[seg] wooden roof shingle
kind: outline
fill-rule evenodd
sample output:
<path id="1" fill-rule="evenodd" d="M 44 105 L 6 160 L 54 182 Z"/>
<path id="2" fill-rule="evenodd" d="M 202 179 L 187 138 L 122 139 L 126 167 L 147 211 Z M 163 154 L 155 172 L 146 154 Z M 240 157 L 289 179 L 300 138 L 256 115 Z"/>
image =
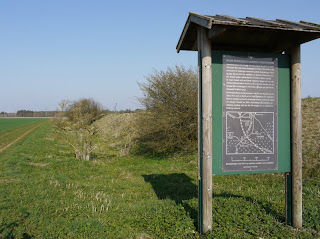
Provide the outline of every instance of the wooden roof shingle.
<path id="1" fill-rule="evenodd" d="M 181 50 L 197 50 L 197 30 L 199 26 L 203 27 L 208 29 L 208 35 L 212 45 L 212 49 L 223 50 L 248 51 L 258 51 L 275 53 L 279 53 L 293 45 L 300 44 L 320 38 L 320 25 L 318 24 L 305 21 L 295 22 L 281 19 L 271 20 L 266 20 L 254 17 L 238 18 L 225 15 L 218 15 L 212 16 L 202 15 L 195 13 L 189 13 L 189 15 L 179 40 L 176 48 L 178 52 Z"/>

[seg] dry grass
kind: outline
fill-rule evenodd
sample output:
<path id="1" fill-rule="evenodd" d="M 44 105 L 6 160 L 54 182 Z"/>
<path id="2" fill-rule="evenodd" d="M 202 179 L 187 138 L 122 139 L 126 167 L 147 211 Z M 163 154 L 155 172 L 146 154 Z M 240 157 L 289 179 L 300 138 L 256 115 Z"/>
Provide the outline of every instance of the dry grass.
<path id="1" fill-rule="evenodd" d="M 107 143 L 110 148 L 115 148 L 120 150 L 120 155 L 127 155 L 132 147 L 134 145 L 139 134 L 137 124 L 137 120 L 139 116 L 139 113 L 112 113 L 105 116 L 96 122 L 94 123 L 97 128 L 102 140 Z"/>
<path id="2" fill-rule="evenodd" d="M 302 112 L 303 118 L 302 125 L 303 157 L 303 172 L 304 178 L 320 177 L 319 173 L 320 169 L 320 98 L 306 98 L 302 100 Z"/>
<path id="3" fill-rule="evenodd" d="M 27 164 L 34 166 L 40 167 L 44 167 L 48 165 L 48 163 L 38 163 L 30 162 Z"/>
<path id="4" fill-rule="evenodd" d="M 15 179 L 9 178 L 11 179 L 0 179 L 0 183 L 5 183 L 16 182 L 19 180 Z"/>

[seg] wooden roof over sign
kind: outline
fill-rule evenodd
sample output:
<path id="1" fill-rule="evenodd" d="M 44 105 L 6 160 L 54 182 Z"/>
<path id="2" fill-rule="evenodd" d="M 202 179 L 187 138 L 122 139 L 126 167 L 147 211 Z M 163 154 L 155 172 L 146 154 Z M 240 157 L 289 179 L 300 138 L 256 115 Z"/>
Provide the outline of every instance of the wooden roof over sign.
<path id="1" fill-rule="evenodd" d="M 181 50 L 190 50 L 197 51 L 197 33 L 198 25 L 208 29 L 208 36 L 212 44 L 212 49 L 221 50 L 246 51 L 254 51 L 275 53 L 279 53 L 294 45 L 300 44 L 320 38 L 320 24 L 313 23 L 305 21 L 295 22 L 280 19 L 272 20 L 266 20 L 253 17 L 239 18 L 223 15 L 210 16 L 195 14 L 197 13 L 189 13 L 189 15 L 183 30 L 176 48 L 178 52 Z"/>

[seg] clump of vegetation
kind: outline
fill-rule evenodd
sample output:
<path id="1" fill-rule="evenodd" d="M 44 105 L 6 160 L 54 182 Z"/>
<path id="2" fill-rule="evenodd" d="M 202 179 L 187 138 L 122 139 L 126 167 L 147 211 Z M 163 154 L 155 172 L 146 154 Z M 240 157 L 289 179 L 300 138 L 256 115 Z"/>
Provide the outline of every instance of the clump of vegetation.
<path id="1" fill-rule="evenodd" d="M 140 114 L 138 126 L 139 128 L 139 141 L 142 148 L 149 151 L 158 152 L 193 151 L 196 145 L 197 137 L 197 73 L 191 68 L 187 69 L 182 66 L 176 66 L 163 71 L 154 70 L 154 72 L 146 77 L 146 83 L 139 83 L 140 88 L 143 92 L 143 96 L 139 100 L 141 104 L 145 107 L 146 111 Z"/>
<path id="2" fill-rule="evenodd" d="M 182 66 L 176 66 L 163 71 L 154 70 L 154 72 L 146 77 L 146 83 L 138 83 L 144 95 L 138 99 L 145 109 L 133 112 L 128 110 L 120 112 L 108 114 L 95 124 L 99 129 L 100 135 L 109 146 L 120 150 L 120 155 L 127 155 L 131 151 L 142 153 L 161 153 L 186 152 L 191 152 L 196 149 L 197 141 L 197 73 L 191 68 L 187 69 Z"/>
<path id="3" fill-rule="evenodd" d="M 95 121 L 101 116 L 102 108 L 99 103 L 96 102 L 92 99 L 81 99 L 72 103 L 66 100 L 61 101 L 59 104 L 61 110 L 56 116 L 53 121 L 59 130 L 63 140 L 73 147 L 77 159 L 83 159 L 88 160 L 92 159 L 92 153 L 95 148 L 95 138 L 97 130 L 93 123 Z"/>
<path id="4" fill-rule="evenodd" d="M 98 121 L 94 124 L 98 129 L 100 138 L 111 148 L 119 150 L 121 156 L 128 155 L 132 147 L 136 145 L 137 140 L 139 136 L 139 127 L 138 129 L 137 124 L 139 117 L 139 113 L 111 113 L 107 115 Z"/>

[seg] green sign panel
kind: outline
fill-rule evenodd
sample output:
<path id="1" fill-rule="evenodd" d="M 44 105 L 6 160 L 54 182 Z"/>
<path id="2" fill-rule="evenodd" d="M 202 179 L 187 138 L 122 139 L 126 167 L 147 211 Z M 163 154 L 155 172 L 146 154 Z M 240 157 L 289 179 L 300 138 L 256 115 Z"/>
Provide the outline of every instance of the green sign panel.
<path id="1" fill-rule="evenodd" d="M 213 174 L 217 175 L 261 173 L 290 172 L 290 68 L 288 56 L 277 54 L 246 53 L 232 52 L 213 51 L 212 77 L 213 109 Z"/>

